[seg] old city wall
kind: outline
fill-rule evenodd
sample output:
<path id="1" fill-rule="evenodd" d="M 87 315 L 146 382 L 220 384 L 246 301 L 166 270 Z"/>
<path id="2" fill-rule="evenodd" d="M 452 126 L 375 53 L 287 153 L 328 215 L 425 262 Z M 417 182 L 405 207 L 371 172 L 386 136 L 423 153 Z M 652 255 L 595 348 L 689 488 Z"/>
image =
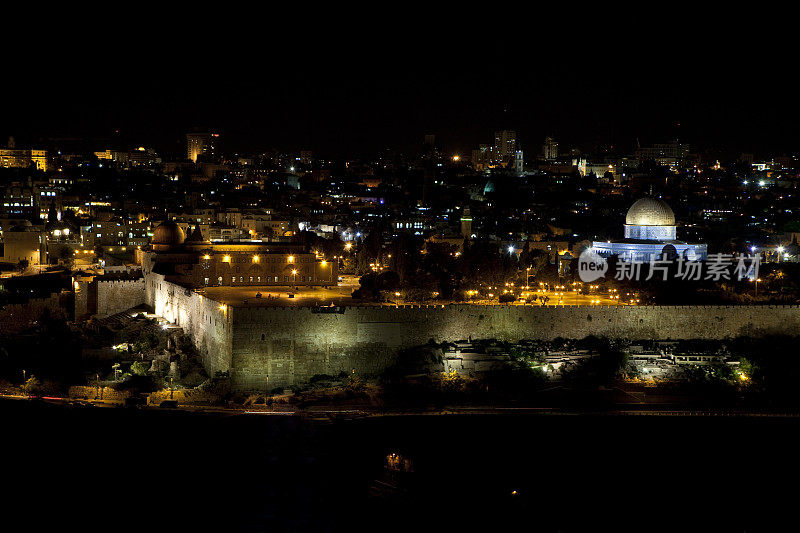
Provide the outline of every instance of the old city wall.
<path id="1" fill-rule="evenodd" d="M 143 278 L 131 280 L 97 281 L 97 316 L 101 318 L 118 313 L 145 303 L 145 282 Z"/>
<path id="2" fill-rule="evenodd" d="M 495 338 L 508 341 L 526 339 L 583 338 L 590 335 L 634 339 L 721 339 L 740 336 L 763 336 L 773 334 L 800 335 L 800 306 L 600 306 L 596 307 L 482 306 L 465 304 L 440 306 L 348 307 L 341 313 L 314 313 L 310 307 L 228 307 L 193 291 L 167 281 L 159 274 L 149 274 L 146 283 L 146 303 L 154 308 L 155 313 L 184 328 L 200 351 L 207 373 L 230 371 L 233 389 L 259 391 L 304 383 L 317 374 L 337 375 L 341 372 L 380 373 L 394 362 L 399 351 L 432 341 L 439 342 L 473 338 Z"/>
<path id="3" fill-rule="evenodd" d="M 227 372 L 231 370 L 231 323 L 228 308 L 195 292 L 164 280 L 164 275 L 151 274 L 146 277 L 146 303 L 153 308 L 155 313 L 180 326 L 192 339 L 202 358 L 205 369 L 212 376 L 217 372 Z"/>
<path id="4" fill-rule="evenodd" d="M 33 298 L 23 304 L 8 304 L 0 308 L 0 334 L 12 334 L 26 329 L 35 325 L 45 311 L 49 312 L 53 317 L 65 317 L 64 309 L 61 306 L 61 294 L 54 293 L 45 298 Z"/>
<path id="5" fill-rule="evenodd" d="M 303 383 L 316 374 L 335 375 L 343 371 L 376 374 L 392 364 L 400 350 L 434 341 L 438 342 L 472 338 L 494 338 L 510 341 L 525 339 L 581 338 L 592 335 L 616 338 L 651 339 L 684 339 L 695 338 L 718 339 L 747 335 L 800 334 L 800 306 L 721 306 L 553 307 L 449 305 L 445 306 L 369 307 L 350 307 L 342 314 L 314 313 L 310 308 L 232 308 L 231 347 L 231 373 L 233 388 L 241 390 L 260 390 Z"/>

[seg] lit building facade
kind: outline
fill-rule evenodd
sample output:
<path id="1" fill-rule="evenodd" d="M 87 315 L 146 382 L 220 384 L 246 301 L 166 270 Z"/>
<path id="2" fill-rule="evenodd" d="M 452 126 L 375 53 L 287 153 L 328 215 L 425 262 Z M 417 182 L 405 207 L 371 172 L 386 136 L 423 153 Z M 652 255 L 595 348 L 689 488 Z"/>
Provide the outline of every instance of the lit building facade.
<path id="1" fill-rule="evenodd" d="M 196 288 L 208 286 L 328 286 L 338 284 L 338 264 L 334 261 L 325 261 L 308 251 L 304 245 L 291 243 L 229 242 L 214 243 L 204 240 L 200 231 L 196 228 L 187 240 L 181 227 L 172 222 L 166 222 L 157 227 L 153 235 L 150 248 L 141 254 L 143 271 L 146 275 L 151 272 L 163 275 L 169 280 L 184 286 Z"/>
<path id="2" fill-rule="evenodd" d="M 595 252 L 604 257 L 615 255 L 626 261 L 636 261 L 647 262 L 661 258 L 665 255 L 669 257 L 683 257 L 689 260 L 705 260 L 707 255 L 707 246 L 703 244 L 692 244 L 677 240 L 675 216 L 671 208 L 663 200 L 651 198 L 642 198 L 634 203 L 628 211 L 624 228 L 624 239 L 616 241 L 594 242 L 592 246 Z"/>
<path id="3" fill-rule="evenodd" d="M 189 133 L 186 135 L 187 141 L 187 159 L 196 163 L 201 156 L 213 158 L 216 154 L 217 146 L 217 141 L 220 134 L 214 133 L 206 132 L 204 133 Z"/>
<path id="4" fill-rule="evenodd" d="M 34 168 L 44 171 L 48 170 L 47 157 L 47 150 L 4 148 L 0 148 L 0 167 L 5 168 Z"/>
<path id="5" fill-rule="evenodd" d="M 3 239 L 4 243 L 2 261 L 8 263 L 17 264 L 21 262 L 27 262 L 29 267 L 37 267 L 41 265 L 47 264 L 47 240 L 45 230 L 40 226 L 33 226 L 27 221 L 13 227 L 8 230 L 3 232 Z"/>

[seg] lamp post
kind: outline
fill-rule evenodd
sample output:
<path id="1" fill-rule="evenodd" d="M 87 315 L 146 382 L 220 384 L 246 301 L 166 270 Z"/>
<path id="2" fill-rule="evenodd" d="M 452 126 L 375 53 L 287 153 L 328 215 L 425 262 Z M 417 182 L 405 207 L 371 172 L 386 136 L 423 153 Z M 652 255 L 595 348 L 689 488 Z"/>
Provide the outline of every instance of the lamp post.
<path id="1" fill-rule="evenodd" d="M 328 265 L 328 261 L 323 260 L 322 262 L 321 260 L 321 267 L 325 268 L 330 266 L 329 271 L 329 284 L 332 285 L 332 265 Z"/>
<path id="2" fill-rule="evenodd" d="M 297 271 L 298 270 L 294 269 L 290 272 L 292 272 L 292 291 L 295 292 L 296 290 L 296 279 Z"/>
<path id="3" fill-rule="evenodd" d="M 759 296 L 758 295 L 758 283 L 762 280 L 759 278 L 757 278 L 753 280 L 755 283 L 755 297 Z"/>

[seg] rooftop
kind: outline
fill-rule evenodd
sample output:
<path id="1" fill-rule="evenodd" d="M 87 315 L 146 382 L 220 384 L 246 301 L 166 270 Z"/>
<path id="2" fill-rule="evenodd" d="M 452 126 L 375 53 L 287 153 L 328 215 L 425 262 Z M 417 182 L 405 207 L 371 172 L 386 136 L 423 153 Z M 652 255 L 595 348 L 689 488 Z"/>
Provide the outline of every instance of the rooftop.
<path id="1" fill-rule="evenodd" d="M 338 306 L 346 306 L 361 305 L 360 300 L 354 300 L 351 296 L 352 291 L 359 287 L 358 278 L 346 279 L 337 286 L 329 288 L 315 287 L 297 287 L 292 292 L 290 286 L 229 286 L 207 287 L 197 290 L 203 296 L 226 305 L 236 307 L 305 307 L 328 306 L 332 304 Z M 290 291 L 294 294 L 294 298 L 289 298 Z M 260 299 L 255 295 L 261 294 Z"/>

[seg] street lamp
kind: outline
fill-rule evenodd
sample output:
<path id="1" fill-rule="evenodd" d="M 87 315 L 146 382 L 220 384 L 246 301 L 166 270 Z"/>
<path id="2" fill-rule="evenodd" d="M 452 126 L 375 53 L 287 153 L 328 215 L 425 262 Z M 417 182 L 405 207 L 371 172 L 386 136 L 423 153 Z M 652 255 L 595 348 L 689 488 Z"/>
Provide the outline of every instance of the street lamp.
<path id="1" fill-rule="evenodd" d="M 295 291 L 296 289 L 296 280 L 297 270 L 295 269 L 294 268 L 291 272 L 293 276 L 292 281 L 292 290 Z"/>
<path id="2" fill-rule="evenodd" d="M 755 292 L 754 296 L 757 297 L 758 293 L 758 283 L 762 280 L 759 278 L 755 278 L 757 279 L 751 279 L 751 281 L 755 282 Z"/>
<path id="3" fill-rule="evenodd" d="M 322 266 L 323 268 L 328 266 L 328 264 L 326 260 L 322 260 L 320 264 L 321 268 Z M 330 269 L 329 278 L 329 283 L 332 284 L 332 268 Z"/>

